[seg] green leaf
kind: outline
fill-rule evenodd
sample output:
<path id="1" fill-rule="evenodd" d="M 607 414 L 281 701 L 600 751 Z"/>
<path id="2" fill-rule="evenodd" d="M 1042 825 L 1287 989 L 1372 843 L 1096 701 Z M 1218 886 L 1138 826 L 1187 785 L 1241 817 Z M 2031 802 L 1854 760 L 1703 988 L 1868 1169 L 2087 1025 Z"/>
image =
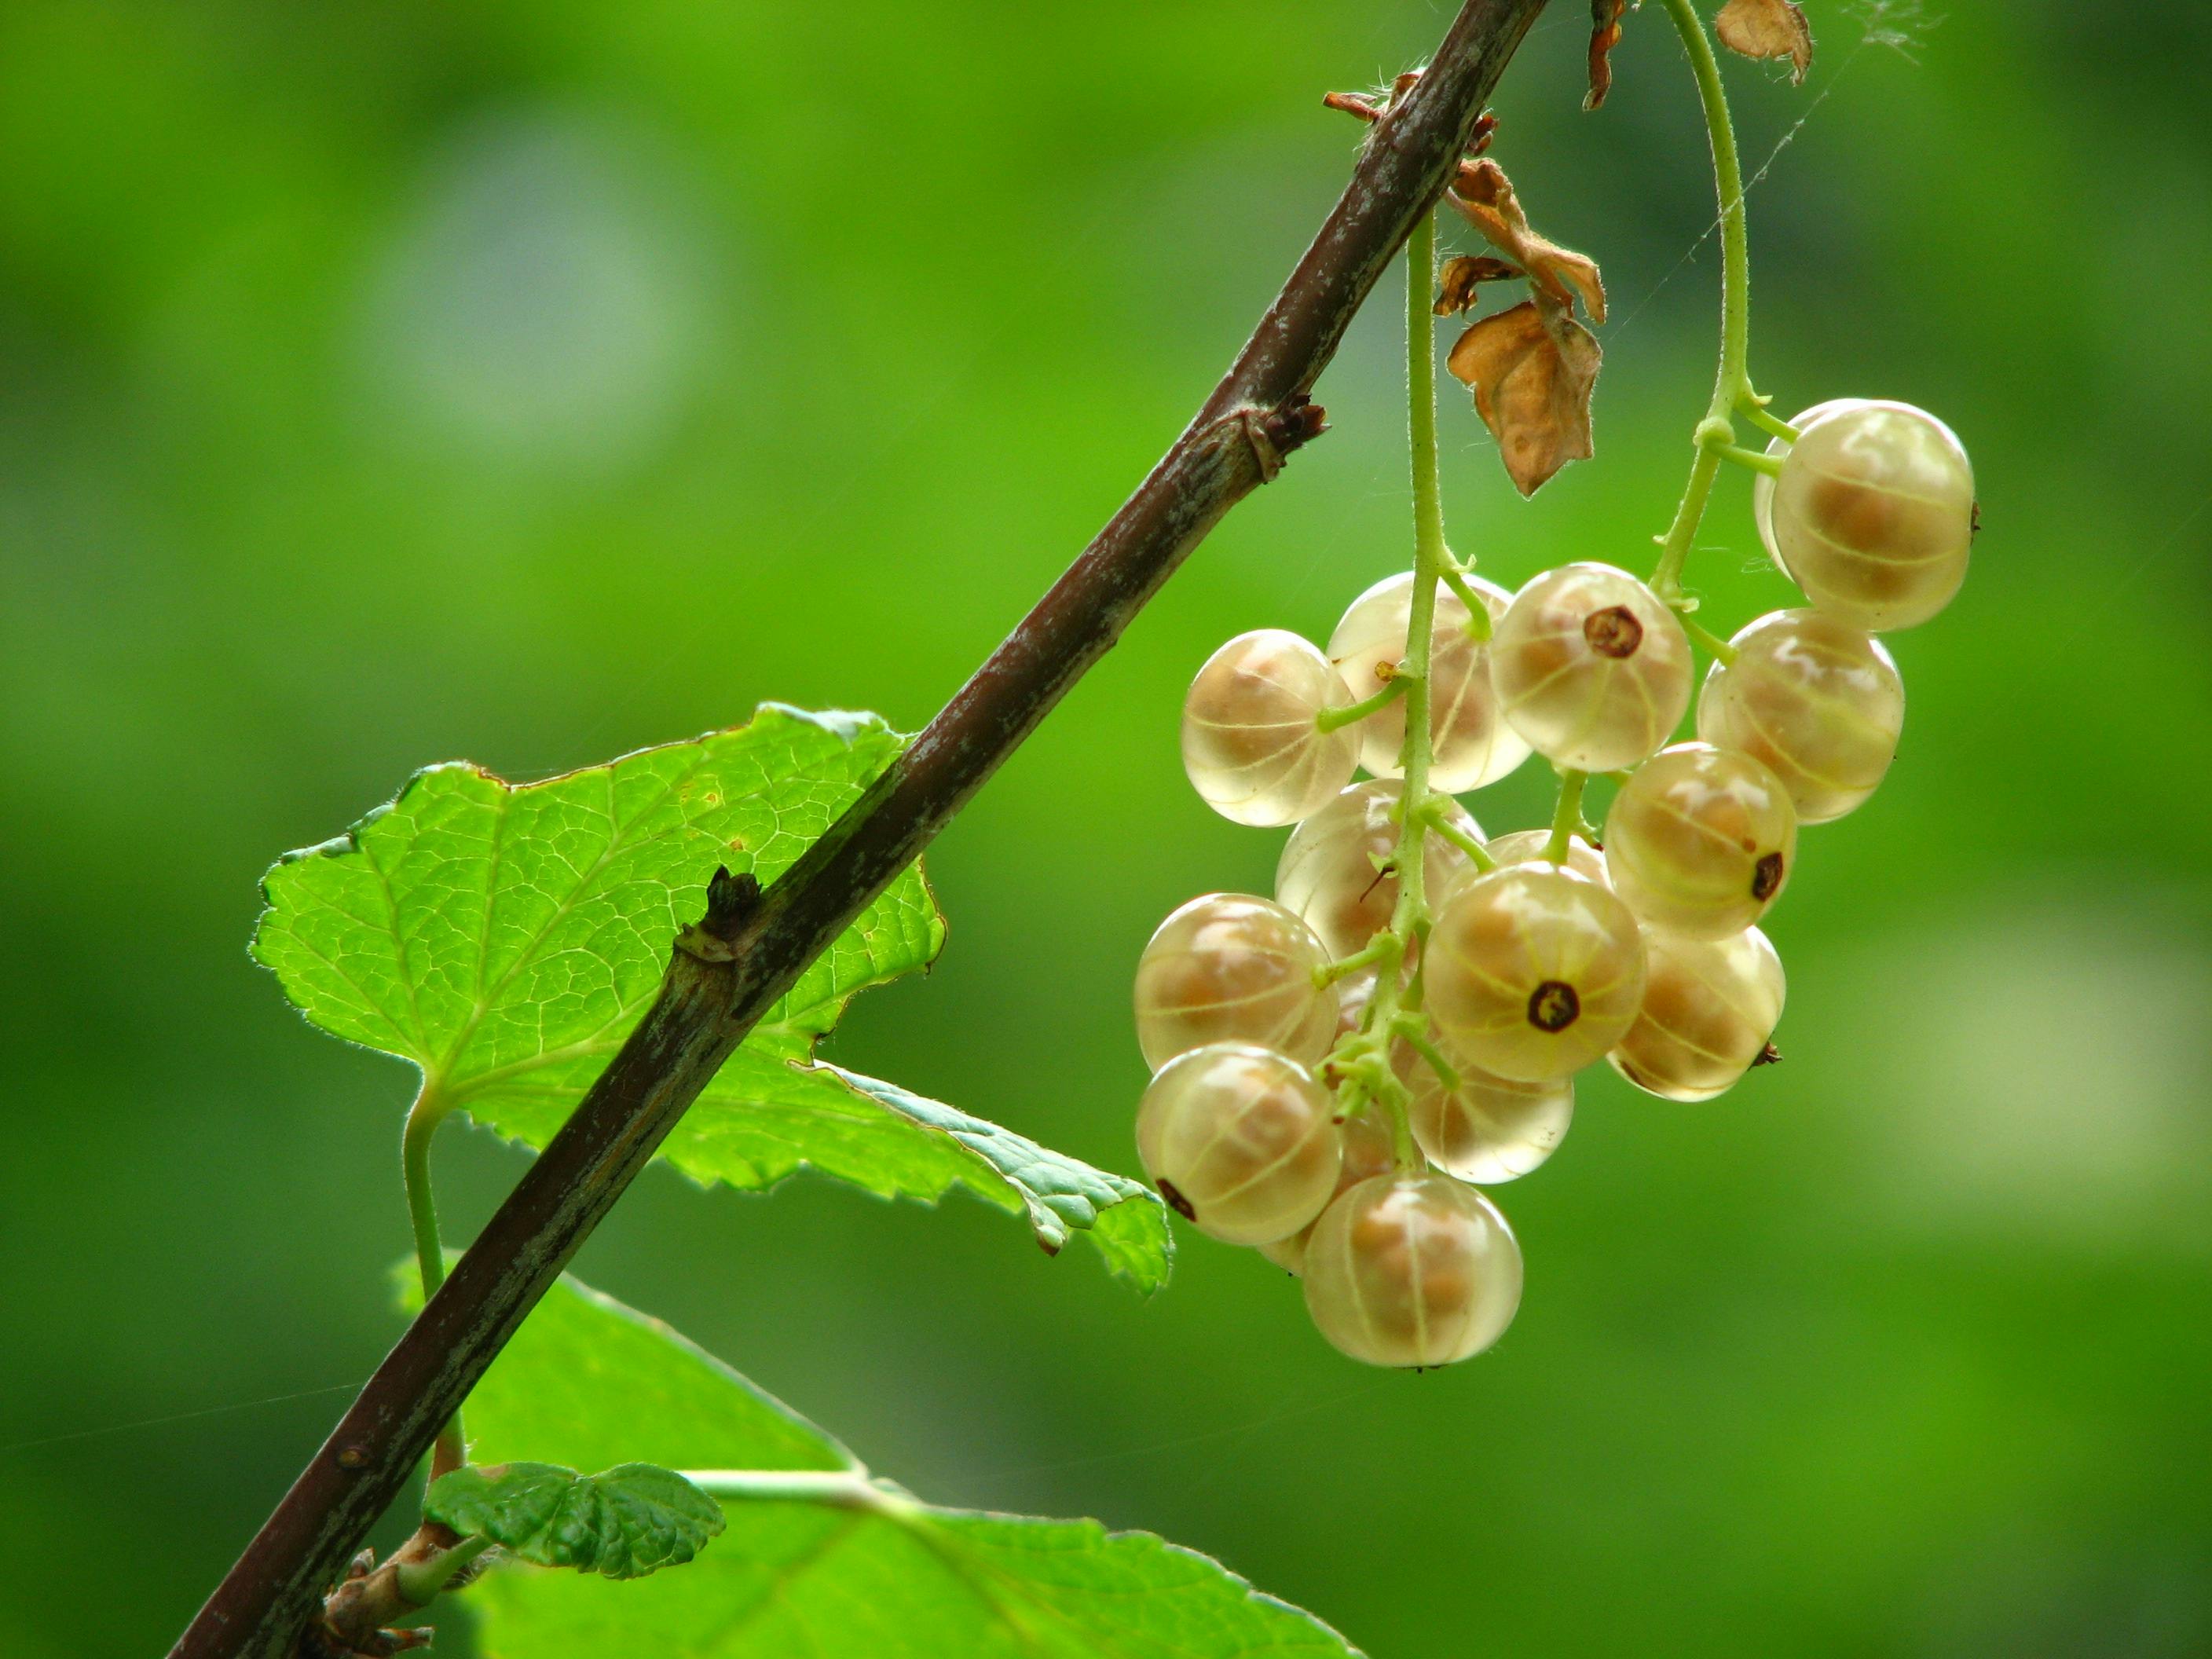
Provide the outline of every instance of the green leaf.
<path id="1" fill-rule="evenodd" d="M 482 1535 L 525 1561 L 620 1579 L 643 1577 L 662 1567 L 690 1562 L 726 1525 L 718 1504 L 681 1474 L 648 1463 L 625 1463 L 589 1477 L 556 1464 L 517 1462 L 454 1470 L 434 1483 L 425 1498 L 424 1516 L 465 1537 Z"/>
<path id="2" fill-rule="evenodd" d="M 342 1038 L 412 1061 L 428 1094 L 514 1139 L 542 1149 L 629 1034 L 658 990 L 678 927 L 697 916 L 717 865 L 773 880 L 879 775 L 906 741 L 872 714 L 813 714 L 769 703 L 744 726 L 629 755 L 608 764 L 522 786 L 459 763 L 428 769 L 342 839 L 289 855 L 269 872 L 253 951 L 310 1021 Z M 1029 1218 L 1042 1247 L 1055 1253 L 1073 1229 L 1094 1237 L 1112 1270 L 1150 1288 L 1166 1278 L 1171 1249 L 1162 1208 L 1146 1188 L 1060 1158 L 1002 1128 L 814 1060 L 814 1048 L 858 992 L 928 965 L 943 945 L 945 926 L 918 864 L 903 872 L 767 1014 L 657 1154 L 696 1180 L 760 1191 L 807 1167 L 880 1195 L 933 1201 L 957 1187 Z"/>
<path id="3" fill-rule="evenodd" d="M 563 1279 L 530 1318 L 470 1400 L 468 1421 L 481 1452 L 497 1458 L 530 1451 L 590 1466 L 643 1453 L 676 1468 L 765 1472 L 778 1497 L 726 1498 L 728 1533 L 686 1571 L 623 1589 L 527 1567 L 501 1567 L 465 1594 L 480 1614 L 479 1648 L 493 1659 L 562 1659 L 595 1652 L 684 1656 L 687 1659 L 1344 1659 L 1356 1650 L 1313 1617 L 1262 1594 L 1209 1559 L 1141 1533 L 1109 1533 L 1094 1522 L 1044 1520 L 935 1508 L 870 1477 L 846 1449 L 671 1330 L 570 1279 Z M 710 1489 L 739 1483 L 696 1474 Z"/>

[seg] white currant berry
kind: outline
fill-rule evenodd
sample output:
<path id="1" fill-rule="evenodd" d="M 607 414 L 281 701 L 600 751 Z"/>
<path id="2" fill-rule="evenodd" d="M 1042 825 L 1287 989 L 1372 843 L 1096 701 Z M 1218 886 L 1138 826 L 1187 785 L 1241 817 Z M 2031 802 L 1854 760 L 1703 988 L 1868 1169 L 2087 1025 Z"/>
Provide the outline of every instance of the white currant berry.
<path id="1" fill-rule="evenodd" d="M 1567 1078 L 1613 1046 L 1627 1030 L 1641 1002 L 1644 973 L 1643 941 L 1635 918 L 1609 888 L 1540 860 L 1511 864 L 1462 883 L 1437 914 L 1424 960 L 1428 1008 L 1449 1056 L 1509 1081 L 1539 1082 Z"/>
<path id="2" fill-rule="evenodd" d="M 1638 768 L 1616 794 L 1604 828 L 1605 852 L 1615 892 L 1642 921 L 1694 939 L 1719 939 L 1756 924 L 1785 885 L 1794 866 L 1797 834 L 1796 811 L 1785 787 L 1771 770 L 1747 754 L 1698 742 L 1674 745 Z"/>
<path id="3" fill-rule="evenodd" d="M 1586 771 L 1606 771 L 1632 766 L 1663 745 L 1689 705 L 1692 658 L 1680 623 L 1647 586 L 1626 572 L 1599 563 L 1575 563 L 1547 572 L 1522 588 L 1498 623 L 1491 649 L 1492 678 L 1506 720 L 1534 749 L 1560 766 Z"/>
<path id="4" fill-rule="evenodd" d="M 1265 827 L 1293 823 L 1326 804 L 1350 781 L 1357 768 L 1360 737 L 1352 727 L 1323 732 L 1316 722 L 1322 711 L 1348 706 L 1352 700 L 1341 680 L 1317 648 L 1300 636 L 1279 629 L 1243 633 L 1224 645 L 1201 667 L 1188 693 L 1182 721 L 1182 751 L 1186 771 L 1200 795 L 1218 811 L 1238 823 Z"/>
<path id="5" fill-rule="evenodd" d="M 1547 828 L 1511 832 L 1493 837 L 1485 843 L 1485 849 L 1497 865 L 1504 865 L 1547 860 L 1552 832 Z M 1609 886 L 1610 879 L 1602 853 L 1580 835 L 1570 836 L 1565 866 L 1577 874 Z"/>
<path id="6" fill-rule="evenodd" d="M 1753 485 L 1753 504 L 1754 520 L 1762 543 L 1770 556 L 1780 564 L 1771 520 L 1775 477 L 1761 471 L 1754 476 Z M 1802 436 L 1816 422 L 1829 415 L 1866 400 L 1847 398 L 1826 400 L 1799 413 L 1788 422 Z M 1777 461 L 1786 456 L 1792 444 L 1790 440 L 1777 435 L 1769 440 L 1765 453 Z"/>
<path id="7" fill-rule="evenodd" d="M 1404 788 L 1399 779 L 1377 779 L 1353 785 L 1300 824 L 1285 843 L 1276 873 L 1276 896 L 1283 905 L 1305 920 L 1336 958 L 1354 954 L 1390 921 L 1400 885 L 1395 872 L 1378 872 L 1376 862 L 1395 854 L 1401 828 L 1395 819 Z M 1466 854 L 1438 834 L 1423 836 L 1425 888 L 1428 895 L 1443 895 L 1470 862 Z M 1445 808 L 1455 828 L 1479 841 L 1482 831 L 1464 809 L 1447 797 Z"/>
<path id="8" fill-rule="evenodd" d="M 1139 959 L 1135 976 L 1134 1003 L 1139 1046 L 1148 1064 L 1156 1069 L 1179 1053 L 1211 1042 L 1239 1040 L 1276 1050 L 1309 1066 L 1325 1055 L 1336 1036 L 1338 996 L 1336 986 L 1316 987 L 1316 975 L 1329 961 L 1323 945 L 1305 922 L 1271 900 L 1243 895 L 1213 894 L 1191 901 L 1171 914 L 1155 933 Z"/>
<path id="9" fill-rule="evenodd" d="M 1779 957 L 1763 932 L 1752 928 L 1727 939 L 1705 942 L 1647 929 L 1648 975 L 1643 1005 L 1635 1024 L 1607 1057 L 1616 1071 L 1638 1088 L 1674 1101 L 1710 1099 L 1731 1087 L 1765 1053 L 1786 1000 L 1786 982 Z"/>
<path id="10" fill-rule="evenodd" d="M 1899 403 L 1862 401 L 1824 416 L 1790 447 L 1775 483 L 1771 516 L 1777 559 L 1818 610 L 1872 633 L 1916 626 L 1940 612 L 1957 592 L 1966 574 L 1975 511 L 1973 477 L 1966 452 L 1947 426 L 1924 411 Z"/>
<path id="11" fill-rule="evenodd" d="M 1304 1279 L 1308 1310 L 1320 1333 L 1343 1353 L 1368 1364 L 1399 1367 L 1437 1366 L 1465 1359 L 1491 1346 L 1510 1324 L 1519 1305 L 1523 1275 L 1520 1248 L 1504 1218 L 1483 1194 L 1446 1175 L 1379 1175 L 1350 1188 L 1328 1205 L 1308 1243 Z"/>
<path id="12" fill-rule="evenodd" d="M 1371 1103 L 1364 1113 L 1345 1119 L 1339 1127 L 1344 1153 L 1335 1191 L 1339 1194 L 1361 1182 L 1393 1172 L 1396 1166 L 1393 1133 L 1382 1109 Z M 1259 1245 L 1259 1252 L 1272 1263 L 1295 1275 L 1302 1274 L 1307 1249 L 1319 1218 L 1290 1237 Z"/>
<path id="13" fill-rule="evenodd" d="M 1696 731 L 1702 740 L 1752 756 L 1772 770 L 1789 791 L 1802 824 L 1832 821 L 1854 810 L 1875 790 L 1893 757 L 1904 717 L 1904 690 L 1895 662 L 1878 639 L 1817 611 L 1800 608 L 1760 617 L 1733 638 L 1734 662 L 1712 665 L 1699 695 Z"/>
<path id="14" fill-rule="evenodd" d="M 1456 1065 L 1457 1086 L 1447 1086 L 1427 1060 L 1402 1041 L 1393 1047 L 1393 1067 L 1412 1097 L 1408 1121 L 1417 1143 L 1433 1165 L 1458 1179 L 1483 1186 L 1516 1179 L 1544 1162 L 1560 1142 L 1571 1122 L 1575 1095 L 1570 1078 L 1531 1083 L 1498 1079 L 1469 1065 Z"/>
<path id="15" fill-rule="evenodd" d="M 1500 719 L 1490 678 L 1488 639 L 1478 641 L 1467 630 L 1472 616 L 1465 603 L 1440 580 L 1437 585 L 1430 672 L 1431 786 L 1451 794 L 1481 787 L 1505 775 L 1527 759 L 1529 746 Z M 1356 701 L 1379 692 L 1406 654 L 1414 583 L 1412 573 L 1402 573 L 1377 582 L 1353 601 L 1331 635 L 1327 652 Z M 1401 696 L 1361 721 L 1361 763 L 1376 777 L 1400 777 L 1407 706 Z M 1510 600 L 1504 590 L 1480 579 L 1468 578 L 1469 586 L 1485 600 L 1492 629 Z"/>
<path id="16" fill-rule="evenodd" d="M 1164 1066 L 1145 1092 L 1137 1116 L 1137 1141 L 1141 1164 L 1170 1206 L 1209 1235 L 1233 1244 L 1260 1244 L 1290 1237 L 1314 1220 L 1335 1189 L 1342 1152 L 1330 1097 L 1306 1069 L 1282 1054 L 1247 1043 L 1217 1043 L 1187 1051 Z"/>

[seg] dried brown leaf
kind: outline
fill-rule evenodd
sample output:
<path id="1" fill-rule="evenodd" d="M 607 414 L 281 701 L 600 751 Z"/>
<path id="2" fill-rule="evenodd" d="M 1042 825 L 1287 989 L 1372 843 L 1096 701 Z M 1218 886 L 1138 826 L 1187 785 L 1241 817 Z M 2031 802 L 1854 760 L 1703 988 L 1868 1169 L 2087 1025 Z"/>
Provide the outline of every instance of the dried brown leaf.
<path id="1" fill-rule="evenodd" d="M 1485 282 L 1518 278 L 1525 274 L 1509 262 L 1490 256 L 1457 256 L 1445 262 L 1440 274 L 1440 294 L 1432 309 L 1438 317 L 1467 311 L 1477 301 L 1479 285 Z"/>
<path id="2" fill-rule="evenodd" d="M 1793 65 L 1793 84 L 1802 84 L 1810 66 L 1814 44 L 1808 23 L 1801 8 L 1789 0 L 1728 0 L 1715 20 L 1715 30 L 1723 44 L 1738 53 L 1758 60 L 1789 58 Z"/>
<path id="3" fill-rule="evenodd" d="M 1520 493 L 1529 496 L 1570 461 L 1592 455 L 1590 402 L 1602 355 L 1598 341 L 1572 317 L 1571 307 L 1539 291 L 1537 297 L 1474 323 L 1455 344 L 1447 363 L 1451 373 L 1473 388 L 1476 410 L 1495 438 L 1506 470 Z"/>
<path id="4" fill-rule="evenodd" d="M 1613 80 L 1609 55 L 1612 47 L 1619 42 L 1622 33 L 1621 19 L 1627 0 L 1591 0 L 1592 31 L 1589 46 L 1588 62 L 1589 88 L 1584 102 L 1585 110 L 1595 110 L 1603 104 Z"/>
<path id="5" fill-rule="evenodd" d="M 1449 200 L 1499 252 L 1526 270 L 1534 289 L 1568 307 L 1577 295 L 1594 322 L 1603 323 L 1606 313 L 1605 293 L 1597 264 L 1585 256 L 1559 246 L 1534 231 L 1505 173 L 1494 161 L 1485 158 L 1462 167 Z"/>

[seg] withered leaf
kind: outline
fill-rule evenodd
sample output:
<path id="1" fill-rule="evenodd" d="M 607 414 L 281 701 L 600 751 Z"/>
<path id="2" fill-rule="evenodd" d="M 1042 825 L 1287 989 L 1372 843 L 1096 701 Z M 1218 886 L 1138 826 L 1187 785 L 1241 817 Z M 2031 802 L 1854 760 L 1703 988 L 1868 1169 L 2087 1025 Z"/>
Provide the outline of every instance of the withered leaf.
<path id="1" fill-rule="evenodd" d="M 1534 231 L 1502 167 L 1486 157 L 1462 167 L 1449 199 L 1499 252 L 1524 269 L 1534 288 L 1571 310 L 1573 299 L 1578 295 L 1594 322 L 1603 323 L 1606 313 L 1605 294 L 1598 266 L 1585 256 L 1553 243 Z"/>
<path id="2" fill-rule="evenodd" d="M 1802 84 L 1810 66 L 1814 44 L 1808 23 L 1801 8 L 1789 0 L 1728 0 L 1715 20 L 1715 30 L 1723 44 L 1738 53 L 1756 59 L 1790 58 L 1793 67 L 1793 84 Z"/>
<path id="3" fill-rule="evenodd" d="M 1583 108 L 1594 111 L 1602 105 L 1613 82 L 1609 53 L 1622 36 L 1621 19 L 1627 0 L 1591 0 L 1592 31 L 1588 51 L 1589 88 Z"/>
<path id="4" fill-rule="evenodd" d="M 1445 262 L 1439 276 L 1440 293 L 1432 310 L 1439 317 L 1466 311 L 1476 302 L 1479 285 L 1484 282 L 1514 279 L 1525 274 L 1509 262 L 1490 256 L 1457 256 Z"/>
<path id="5" fill-rule="evenodd" d="M 1602 355 L 1596 338 L 1574 319 L 1570 307 L 1539 290 L 1534 298 L 1474 323 L 1454 346 L 1447 363 L 1451 373 L 1473 388 L 1477 411 L 1496 439 L 1505 468 L 1519 492 L 1529 496 L 1568 462 L 1592 455 L 1590 402 Z"/>

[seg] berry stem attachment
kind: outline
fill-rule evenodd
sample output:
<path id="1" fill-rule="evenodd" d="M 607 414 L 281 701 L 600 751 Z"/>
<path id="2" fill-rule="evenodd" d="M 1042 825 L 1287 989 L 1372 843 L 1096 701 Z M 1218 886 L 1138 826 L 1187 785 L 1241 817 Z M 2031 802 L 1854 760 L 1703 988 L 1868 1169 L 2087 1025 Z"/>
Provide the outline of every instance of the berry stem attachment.
<path id="1" fill-rule="evenodd" d="M 1560 787 L 1545 856 L 1552 864 L 1564 866 L 1568 857 L 1572 838 L 1584 824 L 1580 807 L 1589 774 L 1569 769 L 1560 770 Z"/>
<path id="2" fill-rule="evenodd" d="M 1711 656 L 1725 665 L 1733 665 L 1739 655 L 1736 648 L 1697 623 L 1687 611 L 1678 608 L 1676 613 L 1678 620 L 1687 635 Z"/>
<path id="3" fill-rule="evenodd" d="M 1392 678 L 1375 694 L 1355 703 L 1322 710 L 1316 717 L 1316 724 L 1322 732 L 1329 732 L 1353 724 L 1382 709 L 1409 690 L 1411 678 L 1401 664 L 1393 672 Z"/>
<path id="4" fill-rule="evenodd" d="M 1359 951 L 1327 963 L 1313 971 L 1316 987 L 1324 987 L 1350 976 L 1368 967 L 1383 963 L 1386 958 L 1395 959 L 1401 954 L 1401 948 L 1395 938 L 1380 933 Z"/>
<path id="5" fill-rule="evenodd" d="M 451 1107 L 427 1082 L 409 1112 L 403 1133 L 403 1175 L 424 1300 L 434 1295 L 445 1279 L 445 1262 L 431 1180 L 429 1154 L 432 1140 Z M 458 1411 L 441 1429 L 433 1448 L 428 1479 L 432 1481 L 465 1464 L 466 1446 Z"/>
<path id="6" fill-rule="evenodd" d="M 1409 1029 L 1401 1032 L 1401 1037 L 1431 1070 L 1447 1091 L 1457 1091 L 1464 1079 L 1457 1068 L 1447 1059 L 1441 1050 L 1422 1030 Z"/>
<path id="7" fill-rule="evenodd" d="M 1769 455 L 1762 452 L 1731 443 L 1717 447 L 1723 459 L 1753 471 L 1771 477 L 1778 475 L 1782 464 L 1779 457 Z"/>
<path id="8" fill-rule="evenodd" d="M 1674 518 L 1662 541 L 1662 556 L 1650 584 L 1662 599 L 1670 603 L 1680 594 L 1680 571 L 1703 515 L 1723 449 L 1735 445 L 1730 416 L 1755 398 L 1747 367 L 1748 343 L 1748 252 L 1741 169 L 1719 66 L 1704 25 L 1690 0 L 1662 0 L 1689 58 L 1706 124 L 1719 201 L 1723 255 L 1721 351 L 1713 395 L 1695 434 L 1695 453 L 1687 483 Z"/>
<path id="9" fill-rule="evenodd" d="M 1438 835 L 1470 858 L 1479 872 L 1486 872 L 1498 867 L 1497 861 L 1479 841 L 1462 831 L 1446 817 L 1443 804 L 1444 797 L 1433 796 L 1426 808 L 1429 832 Z"/>
<path id="10" fill-rule="evenodd" d="M 1444 583 L 1464 604 L 1469 614 L 1465 630 L 1470 638 L 1479 643 L 1486 642 L 1492 637 L 1492 622 L 1487 605 L 1465 579 L 1466 568 L 1451 560 L 1440 568 L 1440 574 Z"/>
<path id="11" fill-rule="evenodd" d="M 1757 395 L 1747 392 L 1739 400 L 1738 410 L 1752 424 L 1770 435 L 1794 443 L 1802 434 L 1799 428 L 1773 415 Z"/>

